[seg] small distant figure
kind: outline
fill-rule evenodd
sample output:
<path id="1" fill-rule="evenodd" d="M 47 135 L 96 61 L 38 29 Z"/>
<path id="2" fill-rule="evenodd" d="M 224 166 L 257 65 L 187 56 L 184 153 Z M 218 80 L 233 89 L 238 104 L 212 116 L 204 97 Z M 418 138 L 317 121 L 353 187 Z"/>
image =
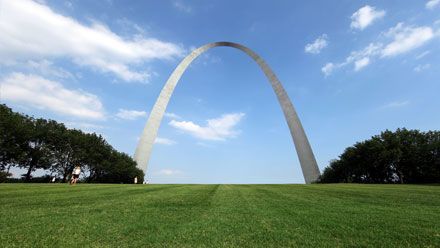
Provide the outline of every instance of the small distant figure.
<path id="1" fill-rule="evenodd" d="M 138 178 L 136 176 L 134 179 L 134 184 L 137 184 L 138 182 Z"/>
<path id="2" fill-rule="evenodd" d="M 81 172 L 81 170 L 80 166 L 76 166 L 73 171 L 72 174 L 72 178 L 70 182 L 71 185 L 75 185 L 76 184 L 78 179 L 79 179 L 79 176 Z"/>
<path id="3" fill-rule="evenodd" d="M 54 176 L 51 181 L 53 183 L 55 183 L 56 179 L 56 177 Z"/>

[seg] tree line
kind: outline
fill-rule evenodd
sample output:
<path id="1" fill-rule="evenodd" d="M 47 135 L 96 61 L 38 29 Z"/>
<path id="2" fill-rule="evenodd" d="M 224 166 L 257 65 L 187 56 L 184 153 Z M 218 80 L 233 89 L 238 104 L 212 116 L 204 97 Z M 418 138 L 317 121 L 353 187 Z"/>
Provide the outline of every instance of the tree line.
<path id="1" fill-rule="evenodd" d="M 136 162 L 128 155 L 114 149 L 102 136 L 95 133 L 85 133 L 80 130 L 66 128 L 64 124 L 55 121 L 32 117 L 15 112 L 5 105 L 1 103 L 0 108 L 0 171 L 5 179 L 11 167 L 17 167 L 27 169 L 21 180 L 28 182 L 32 181 L 32 172 L 38 169 L 48 170 L 57 176 L 62 182 L 66 182 L 75 166 L 80 166 L 85 175 L 84 181 L 94 183 L 132 183 L 136 176 L 141 184 L 144 177 L 144 172 L 136 167 Z"/>
<path id="2" fill-rule="evenodd" d="M 398 129 L 394 132 L 387 130 L 378 135 L 374 136 L 370 139 L 363 141 L 345 149 L 338 159 L 331 161 L 329 166 L 324 170 L 320 178 L 319 182 L 326 183 L 338 183 L 342 182 L 347 183 L 440 183 L 440 131 L 433 131 L 423 132 L 416 130 L 409 130 L 404 129 Z"/>

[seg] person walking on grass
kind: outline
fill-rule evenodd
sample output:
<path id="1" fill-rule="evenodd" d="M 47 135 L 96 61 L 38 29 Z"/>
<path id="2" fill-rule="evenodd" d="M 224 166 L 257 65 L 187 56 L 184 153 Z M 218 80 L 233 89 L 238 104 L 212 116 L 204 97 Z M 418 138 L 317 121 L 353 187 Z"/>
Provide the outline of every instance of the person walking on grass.
<path id="1" fill-rule="evenodd" d="M 70 182 L 71 185 L 75 185 L 76 184 L 78 179 L 79 179 L 79 177 L 81 170 L 80 166 L 77 166 L 73 169 L 72 174 L 72 178 Z"/>

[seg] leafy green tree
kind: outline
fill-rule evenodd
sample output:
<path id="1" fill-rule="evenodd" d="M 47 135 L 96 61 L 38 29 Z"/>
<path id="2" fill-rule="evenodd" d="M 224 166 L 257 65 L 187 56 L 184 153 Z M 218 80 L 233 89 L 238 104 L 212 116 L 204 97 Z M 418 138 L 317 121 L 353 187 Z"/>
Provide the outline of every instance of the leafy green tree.
<path id="1" fill-rule="evenodd" d="M 96 182 L 107 183 L 113 182 L 120 183 L 133 183 L 133 179 L 137 176 L 140 182 L 143 179 L 144 175 L 142 171 L 136 168 L 136 163 L 126 154 L 118 152 L 113 150 L 107 162 L 106 168 L 101 172 L 100 177 L 95 179 Z"/>
<path id="2" fill-rule="evenodd" d="M 112 148 L 102 137 L 95 134 L 89 134 L 86 139 L 87 152 L 85 159 L 90 174 L 86 181 L 90 182 L 111 183 L 133 183 L 134 177 L 138 177 L 140 183 L 144 179 L 144 173 L 136 167 L 136 162 L 128 155 L 117 151 Z"/>
<path id="3" fill-rule="evenodd" d="M 100 178 L 105 174 L 112 164 L 110 160 L 113 148 L 108 144 L 102 136 L 94 134 L 87 134 L 85 138 L 85 147 L 87 152 L 84 156 L 84 161 L 90 173 L 89 178 L 88 176 L 87 181 L 92 182 L 99 182 Z"/>
<path id="4" fill-rule="evenodd" d="M 24 155 L 21 146 L 24 143 L 26 143 L 25 137 L 26 129 L 26 121 L 27 116 L 23 116 L 19 114 L 14 112 L 9 108 L 5 105 L 1 104 L 0 107 L 0 170 L 4 170 L 6 169 L 9 173 L 9 168 L 17 163 L 18 160 Z"/>
<path id="5" fill-rule="evenodd" d="M 62 178 L 62 182 L 66 182 L 67 177 L 73 170 L 76 165 L 80 165 L 84 164 L 84 152 L 85 154 L 84 138 L 85 134 L 79 130 L 71 129 L 67 129 L 63 124 L 59 124 L 54 126 L 53 135 L 48 138 L 48 142 L 51 152 L 52 160 L 53 164 L 51 166 L 50 170 L 58 174 Z"/>
<path id="6" fill-rule="evenodd" d="M 48 141 L 48 137 L 54 134 L 53 127 L 58 124 L 54 121 L 48 121 L 44 119 L 36 119 L 30 118 L 26 120 L 26 122 L 24 136 L 26 142 L 21 144 L 21 148 L 24 154 L 17 162 L 19 167 L 28 169 L 25 175 L 25 181 L 30 181 L 31 177 L 31 173 L 37 169 L 49 169 L 53 163 L 52 158 L 53 158 Z"/>
<path id="7" fill-rule="evenodd" d="M 365 183 L 440 183 L 440 132 L 436 131 L 422 132 L 416 130 L 398 129 L 394 132 L 386 130 L 379 135 L 374 136 L 370 139 L 356 144 L 348 148 L 339 157 L 339 159 L 331 161 L 329 166 L 323 171 L 320 181 L 324 183 L 346 182 Z"/>
<path id="8" fill-rule="evenodd" d="M 0 171 L 0 183 L 6 182 L 9 176 L 10 178 L 11 174 L 11 173 L 4 171 Z"/>
<path id="9" fill-rule="evenodd" d="M 2 178 L 8 177 L 10 166 L 16 166 L 27 169 L 24 179 L 30 181 L 32 172 L 38 169 L 49 169 L 59 175 L 64 183 L 75 166 L 81 166 L 83 171 L 89 172 L 86 181 L 91 182 L 122 183 L 132 183 L 135 176 L 141 183 L 144 176 L 143 172 L 137 168 L 133 159 L 126 154 L 116 151 L 102 136 L 95 134 L 87 134 L 79 130 L 71 129 L 66 128 L 63 124 L 52 120 L 37 119 L 14 112 L 5 105 L 0 105 L 0 169 Z M 46 182 L 47 176 L 38 179 L 42 182 Z"/>

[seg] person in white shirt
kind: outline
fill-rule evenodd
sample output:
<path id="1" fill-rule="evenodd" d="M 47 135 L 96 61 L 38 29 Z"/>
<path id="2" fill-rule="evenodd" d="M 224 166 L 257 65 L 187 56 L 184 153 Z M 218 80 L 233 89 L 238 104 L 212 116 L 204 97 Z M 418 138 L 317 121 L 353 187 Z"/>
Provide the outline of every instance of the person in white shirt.
<path id="1" fill-rule="evenodd" d="M 70 182 L 70 184 L 76 185 L 74 184 L 76 184 L 78 179 L 79 179 L 79 176 L 81 172 L 81 170 L 80 166 L 77 166 L 73 169 L 72 174 L 72 178 Z"/>

